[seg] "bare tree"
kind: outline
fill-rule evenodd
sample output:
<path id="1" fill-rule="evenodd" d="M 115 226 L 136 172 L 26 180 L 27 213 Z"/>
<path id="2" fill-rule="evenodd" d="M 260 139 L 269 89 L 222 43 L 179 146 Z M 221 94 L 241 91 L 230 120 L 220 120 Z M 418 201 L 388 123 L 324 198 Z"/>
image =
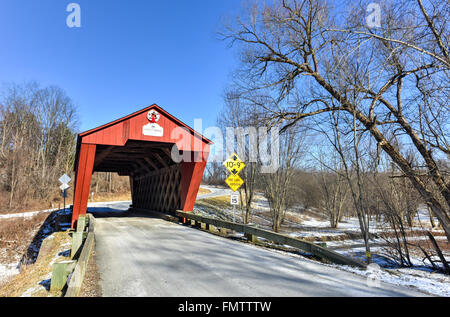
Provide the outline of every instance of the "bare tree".
<path id="1" fill-rule="evenodd" d="M 275 124 L 284 123 L 284 131 L 301 120 L 333 112 L 344 112 L 354 118 L 360 128 L 366 131 L 376 143 L 379 150 L 387 154 L 409 180 L 439 220 L 450 241 L 450 183 L 437 163 L 438 159 L 449 155 L 448 140 L 449 80 L 448 39 L 448 22 L 450 13 L 447 5 L 432 1 L 426 6 L 420 1 L 385 1 L 382 27 L 375 30 L 369 28 L 364 21 L 366 0 L 359 6 L 332 7 L 330 2 L 315 0 L 281 0 L 268 3 L 253 4 L 245 17 L 238 17 L 234 23 L 226 27 L 223 36 L 242 49 L 242 65 L 235 84 L 247 98 L 257 103 L 256 95 L 268 90 L 267 97 L 277 100 L 277 107 L 268 107 L 266 103 L 258 103 Z M 392 141 L 392 135 L 415 152 L 423 169 L 411 164 L 404 153 Z M 430 183 L 424 182 L 424 177 L 430 179 Z"/>
<path id="2" fill-rule="evenodd" d="M 389 251 L 387 255 L 392 259 L 396 260 L 400 266 L 411 266 L 412 264 L 410 257 L 409 246 L 407 239 L 406 229 L 408 216 L 405 215 L 406 211 L 410 209 L 411 202 L 409 195 L 408 188 L 404 187 L 405 183 L 405 179 L 392 178 L 396 169 L 392 169 L 390 178 L 386 172 L 384 175 L 375 175 L 374 180 L 376 184 L 374 194 L 376 194 L 380 197 L 382 204 L 380 207 L 380 211 L 384 216 L 391 228 L 394 235 L 393 239 L 388 235 L 384 238 L 388 245 Z M 418 204 L 411 209 L 417 211 Z"/>
<path id="3" fill-rule="evenodd" d="M 226 177 L 225 174 L 226 174 L 226 170 L 223 165 L 219 162 L 215 161 L 208 162 L 206 166 L 206 174 L 204 178 L 207 183 L 211 185 L 219 185 L 223 184 Z"/>
<path id="4" fill-rule="evenodd" d="M 330 119 L 334 128 L 332 133 L 333 139 L 328 134 L 327 136 L 333 145 L 341 160 L 342 167 L 342 172 L 334 171 L 342 176 L 347 182 L 351 195 L 355 212 L 359 221 L 360 229 L 365 245 L 367 261 L 371 263 L 370 238 L 370 196 L 367 184 L 367 167 L 370 163 L 364 164 L 361 153 L 361 145 L 364 135 L 363 133 L 358 133 L 357 124 L 354 116 L 351 121 L 346 124 L 351 124 L 350 131 L 343 131 L 339 128 L 342 124 L 340 121 L 340 112 L 330 112 Z M 343 138 L 348 135 L 350 139 L 346 142 Z"/>
<path id="5" fill-rule="evenodd" d="M 338 225 L 342 218 L 348 195 L 348 186 L 344 177 L 343 176 L 343 171 L 338 168 L 335 169 L 341 172 L 333 173 L 329 171 L 323 171 L 315 174 L 315 177 L 319 186 L 321 194 L 320 204 L 321 209 L 325 212 L 329 219 L 331 228 L 338 228 Z"/>
<path id="6" fill-rule="evenodd" d="M 267 174 L 261 174 L 261 182 L 263 186 L 263 191 L 265 196 L 269 203 L 272 222 L 272 228 L 275 232 L 279 232 L 280 229 L 285 217 L 286 212 L 297 200 L 295 196 L 295 189 L 293 186 L 292 180 L 304 150 L 302 147 L 303 146 L 302 137 L 298 131 L 293 129 L 286 132 L 279 136 L 280 140 L 280 165 L 278 169 L 275 173 Z"/>
<path id="7" fill-rule="evenodd" d="M 49 202 L 58 196 L 57 178 L 63 173 L 70 173 L 73 166 L 75 143 L 75 130 L 77 122 L 76 109 L 72 102 L 60 88 L 54 87 L 41 88 L 37 83 L 30 83 L 23 85 L 9 85 L 3 93 L 3 97 L 0 101 L 0 195 L 8 194 L 8 209 L 20 206 L 25 207 L 30 200 L 45 201 Z"/>

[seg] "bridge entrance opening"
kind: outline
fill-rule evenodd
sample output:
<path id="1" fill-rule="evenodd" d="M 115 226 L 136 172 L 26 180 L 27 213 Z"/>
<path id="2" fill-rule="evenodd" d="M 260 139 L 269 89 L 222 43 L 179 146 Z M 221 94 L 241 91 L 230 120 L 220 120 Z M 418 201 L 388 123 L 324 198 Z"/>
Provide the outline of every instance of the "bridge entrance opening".
<path id="1" fill-rule="evenodd" d="M 112 172 L 129 177 L 133 208 L 137 209 L 157 211 L 172 214 L 177 210 L 192 211 L 209 154 L 209 147 L 212 142 L 173 116 L 157 105 L 153 105 L 139 111 L 94 129 L 78 134 L 75 164 L 75 178 L 74 197 L 72 215 L 72 228 L 74 228 L 79 216 L 86 214 L 90 188 L 92 172 Z"/>

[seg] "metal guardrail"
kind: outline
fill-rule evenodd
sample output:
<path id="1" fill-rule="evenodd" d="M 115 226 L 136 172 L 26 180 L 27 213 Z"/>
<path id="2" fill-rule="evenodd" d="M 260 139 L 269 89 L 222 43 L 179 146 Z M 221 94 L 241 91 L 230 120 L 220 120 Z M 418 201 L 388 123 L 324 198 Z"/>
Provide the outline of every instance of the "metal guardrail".
<path id="1" fill-rule="evenodd" d="M 290 246 L 297 248 L 334 263 L 366 268 L 366 264 L 354 259 L 345 256 L 341 254 L 323 247 L 310 242 L 287 236 L 277 233 L 257 228 L 242 224 L 235 223 L 188 213 L 181 211 L 176 211 L 176 216 L 180 218 L 188 219 L 220 228 L 224 228 L 247 234 L 245 235 L 260 237 L 276 243 Z"/>

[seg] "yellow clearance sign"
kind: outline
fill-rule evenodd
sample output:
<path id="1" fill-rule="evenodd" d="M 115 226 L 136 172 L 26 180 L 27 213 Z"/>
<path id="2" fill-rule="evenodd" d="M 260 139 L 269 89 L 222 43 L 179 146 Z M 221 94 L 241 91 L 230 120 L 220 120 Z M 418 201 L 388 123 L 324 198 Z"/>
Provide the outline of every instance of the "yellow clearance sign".
<path id="1" fill-rule="evenodd" d="M 236 191 L 241 187 L 244 182 L 239 175 L 235 175 L 231 174 L 225 181 L 226 183 L 234 192 Z"/>
<path id="2" fill-rule="evenodd" d="M 238 175 L 242 170 L 246 166 L 242 160 L 234 153 L 234 154 L 229 157 L 223 164 L 232 175 Z"/>

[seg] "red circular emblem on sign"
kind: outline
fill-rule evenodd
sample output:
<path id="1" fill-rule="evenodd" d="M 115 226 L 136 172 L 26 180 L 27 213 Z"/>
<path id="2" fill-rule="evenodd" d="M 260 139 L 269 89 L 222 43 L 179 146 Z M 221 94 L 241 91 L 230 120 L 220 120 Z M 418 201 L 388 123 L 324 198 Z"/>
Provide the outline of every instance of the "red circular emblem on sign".
<path id="1" fill-rule="evenodd" d="M 147 116 L 148 120 L 152 123 L 154 123 L 158 122 L 160 118 L 160 114 L 156 111 L 154 110 L 152 110 L 148 112 Z"/>

